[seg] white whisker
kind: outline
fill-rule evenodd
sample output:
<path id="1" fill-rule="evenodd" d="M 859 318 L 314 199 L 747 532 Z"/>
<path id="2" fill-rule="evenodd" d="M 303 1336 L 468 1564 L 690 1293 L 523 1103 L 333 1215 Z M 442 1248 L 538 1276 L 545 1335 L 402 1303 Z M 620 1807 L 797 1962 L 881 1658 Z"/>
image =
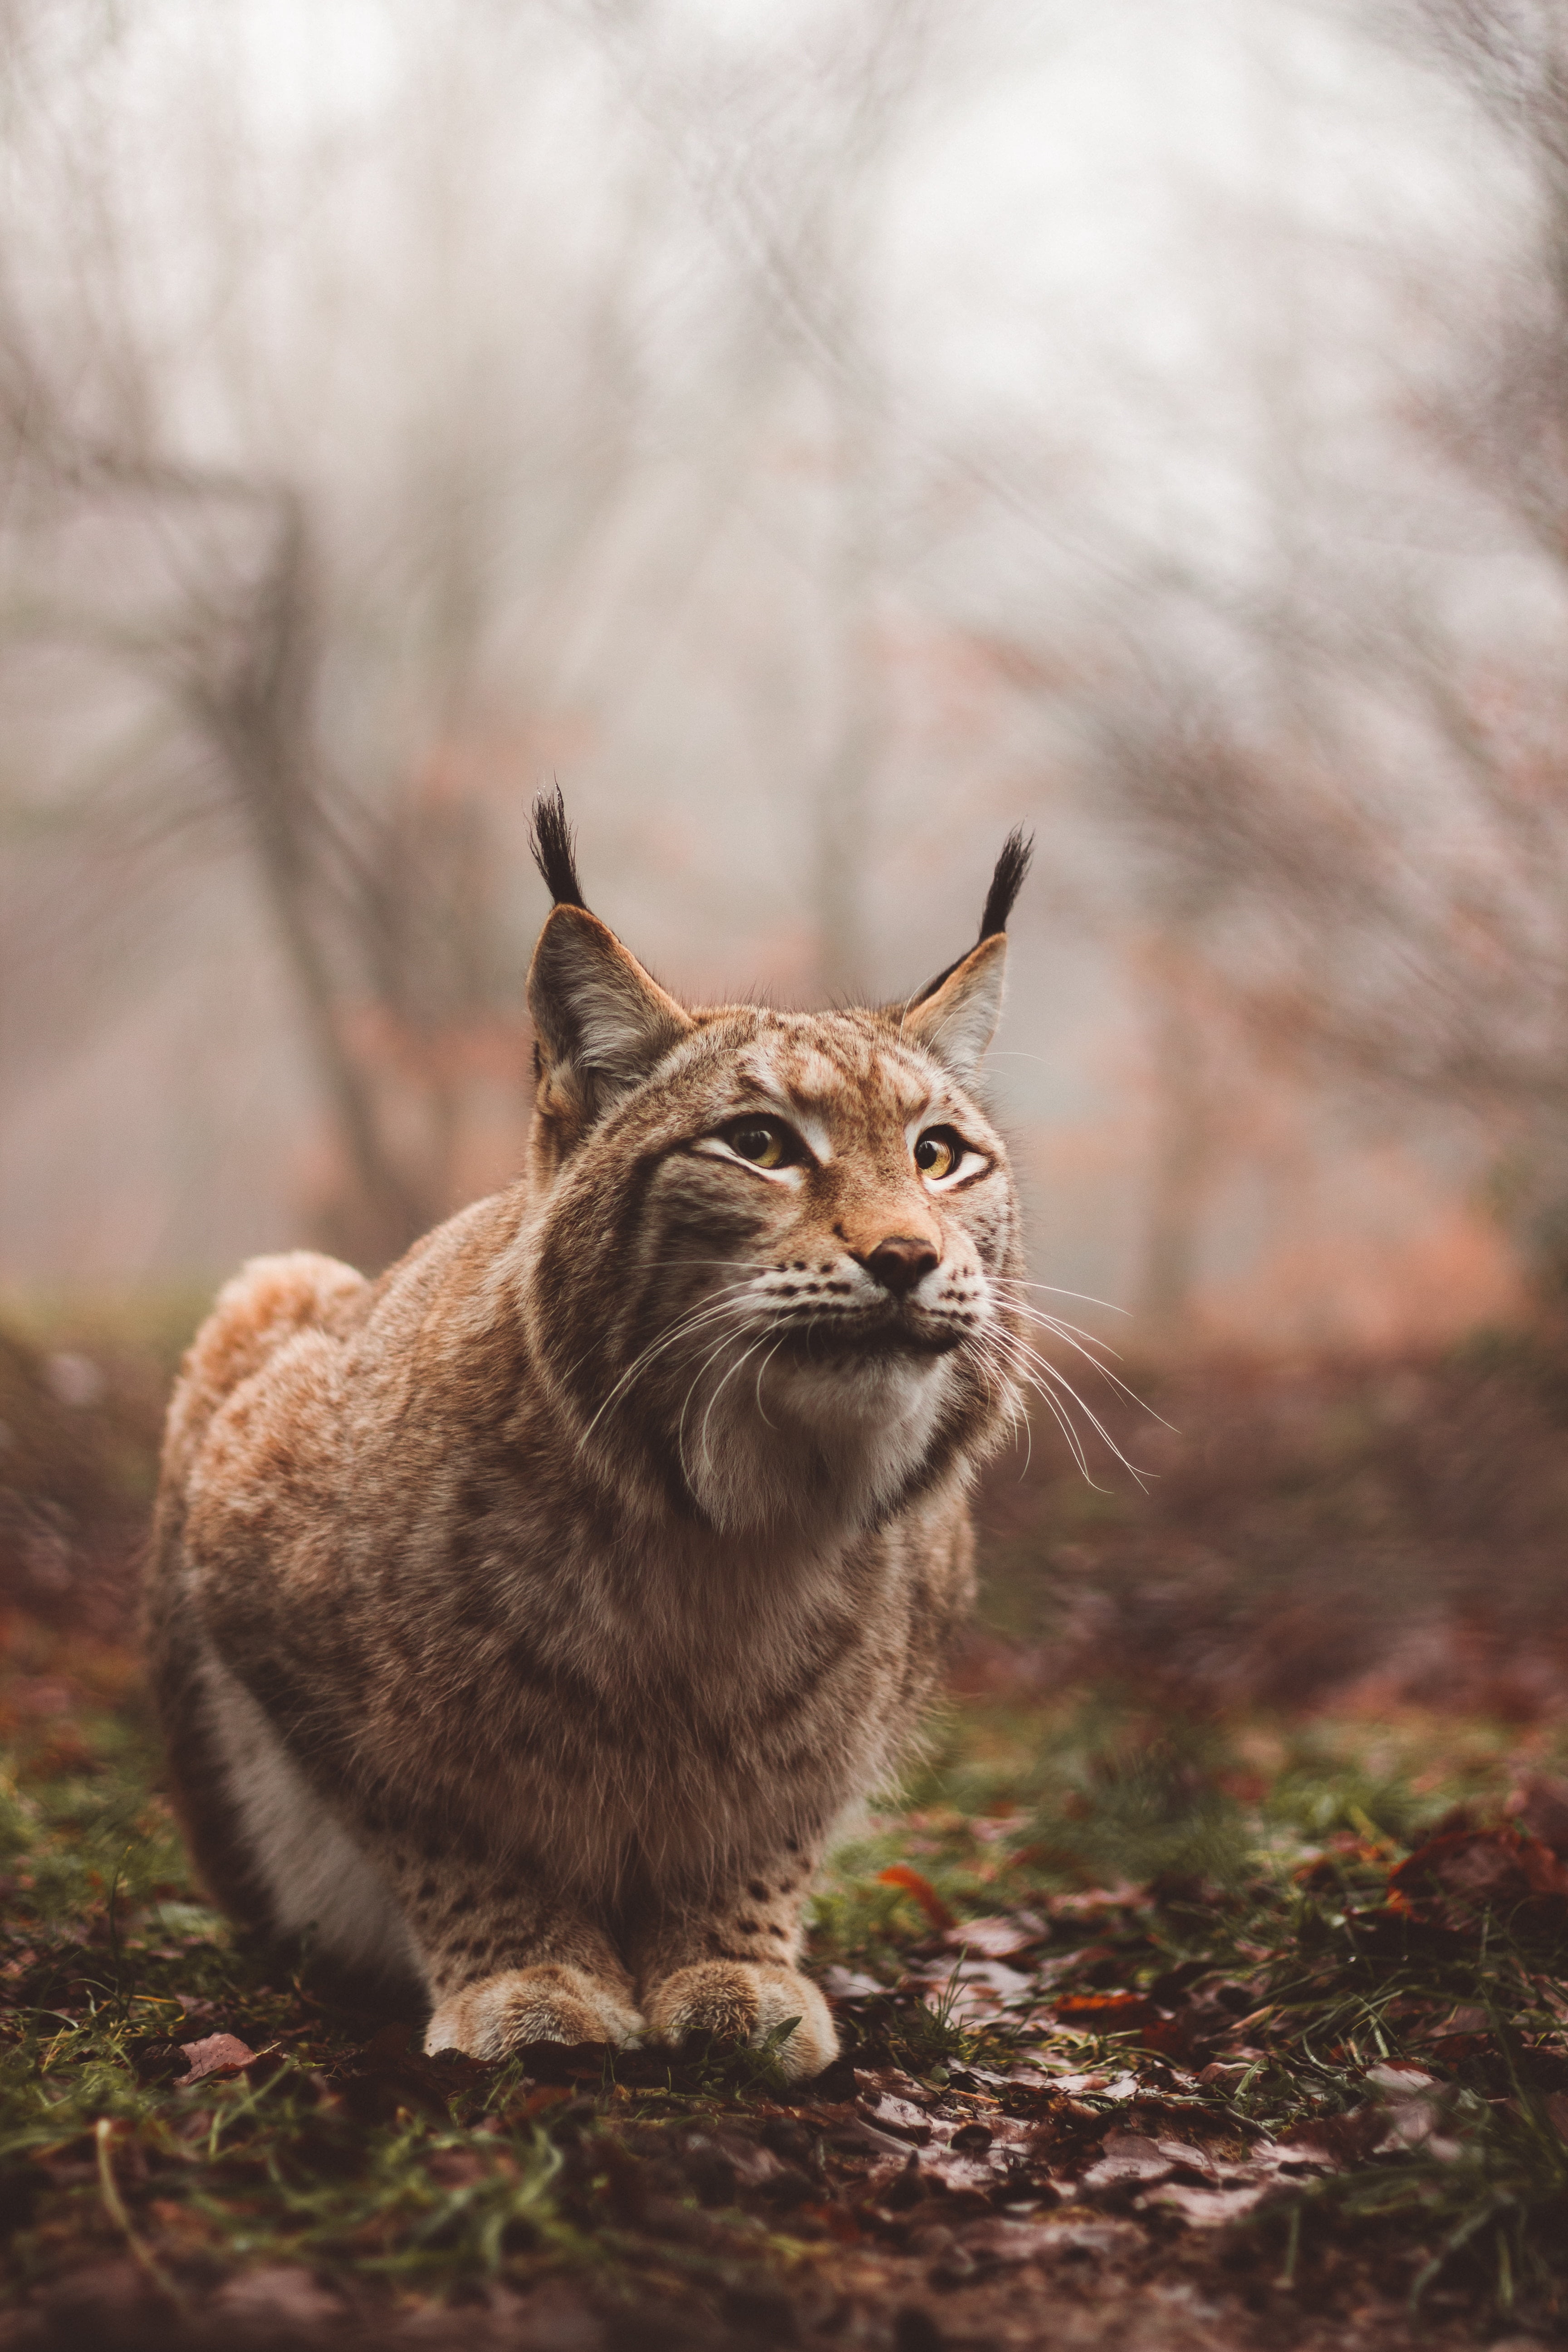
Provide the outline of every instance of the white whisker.
<path id="1" fill-rule="evenodd" d="M 1169 1429 L 1174 1428 L 1162 1414 L 1115 1372 L 1073 1336 L 1073 1327 L 1065 1325 L 1037 1310 L 1015 1301 L 1012 1311 L 1023 1314 L 1058 1338 L 1089 1363 L 1115 1389 L 1131 1402 Z"/>
<path id="2" fill-rule="evenodd" d="M 689 1403 L 704 1373 L 716 1360 L 733 1337 L 733 1333 L 725 1333 L 699 1365 L 684 1396 L 678 1422 L 677 1448 L 683 1478 L 690 1486 L 690 1473 L 687 1464 L 684 1448 L 684 1425 Z"/>
<path id="3" fill-rule="evenodd" d="M 1032 1461 L 1032 1423 L 1023 1401 L 1023 1393 L 1016 1380 L 1007 1371 L 993 1341 L 993 1334 L 984 1334 L 982 1339 L 979 1353 L 979 1369 L 989 1389 L 999 1386 L 1008 1407 L 1009 1426 L 1015 1436 L 1021 1421 L 1026 1437 L 1026 1460 L 1019 1475 L 1020 1482 L 1026 1476 Z M 990 1376 L 994 1370 L 998 1377 L 994 1383 Z"/>
<path id="4" fill-rule="evenodd" d="M 1123 1465 L 1142 1488 L 1145 1485 L 1145 1474 L 1133 1465 L 1092 1410 L 1058 1369 L 1015 1334 L 1005 1334 L 1005 1344 L 1013 1349 L 1016 1367 L 1043 1397 L 1049 1399 L 1049 1391 L 1041 1382 L 1049 1381 L 1071 1400 L 1111 1454 Z"/>
<path id="5" fill-rule="evenodd" d="M 700 1315 L 721 1301 L 749 1288 L 753 1278 L 748 1276 L 709 1293 L 692 1307 L 681 1310 L 677 1318 L 679 1324 L 689 1314 Z M 563 1377 L 569 1381 L 595 1353 L 591 1346 L 576 1357 L 566 1366 Z M 654 1349 L 668 1334 L 661 1331 L 647 1346 Z"/>
<path id="6" fill-rule="evenodd" d="M 1012 1286 L 1042 1290 L 1056 1296 L 1077 1299 L 1124 1316 L 1130 1316 L 1132 1311 L 1114 1302 L 1109 1302 L 1089 1294 L 1083 1294 L 1059 1286 L 1017 1276 L 995 1276 L 994 1280 L 1000 1284 L 1004 1282 Z"/>
<path id="7" fill-rule="evenodd" d="M 1008 1300 L 1009 1311 L 1023 1316 L 1058 1337 L 1094 1367 L 1121 1394 L 1175 1434 L 1174 1427 L 1160 1412 L 1091 1351 L 1097 1348 L 1103 1349 L 1120 1362 L 1120 1353 L 1096 1336 L 1048 1314 L 1025 1300 Z"/>
<path id="8" fill-rule="evenodd" d="M 755 1385 L 755 1400 L 758 1412 L 765 1425 L 772 1430 L 774 1426 L 767 1415 L 762 1402 L 762 1383 L 766 1371 L 779 1350 L 784 1346 L 786 1334 L 781 1335 L 759 1369 Z"/>
<path id="9" fill-rule="evenodd" d="M 1051 1328 L 1074 1334 L 1091 1347 L 1101 1349 L 1120 1360 L 1120 1353 L 1108 1341 L 1080 1327 L 1068 1322 L 1065 1318 L 1049 1316 L 1031 1301 L 1013 1297 L 1006 1302 L 1013 1311 L 1023 1313 L 1049 1324 Z M 1013 1287 L 1010 1278 L 994 1277 L 994 1286 L 999 1291 Z"/>
<path id="10" fill-rule="evenodd" d="M 644 1369 L 674 1344 L 725 1314 L 732 1314 L 739 1322 L 742 1313 L 742 1304 L 731 1292 L 751 1287 L 749 1283 L 737 1285 L 683 1317 L 671 1328 L 646 1347 L 605 1396 L 584 1431 L 578 1444 L 584 1443 L 602 1416 Z"/>
<path id="11" fill-rule="evenodd" d="M 1077 1430 L 1054 1395 L 1039 1380 L 1026 1372 L 1022 1375 L 1046 1405 L 1064 1434 L 1076 1466 L 1087 1483 L 1097 1491 L 1105 1491 L 1090 1475 L 1086 1451 Z"/>
<path id="12" fill-rule="evenodd" d="M 723 1389 L 750 1358 L 766 1344 L 770 1334 L 764 1333 L 752 1343 L 723 1375 L 713 1391 L 704 1415 L 700 1442 L 705 1465 L 711 1470 L 711 1459 L 708 1445 L 708 1432 L 713 1412 Z"/>

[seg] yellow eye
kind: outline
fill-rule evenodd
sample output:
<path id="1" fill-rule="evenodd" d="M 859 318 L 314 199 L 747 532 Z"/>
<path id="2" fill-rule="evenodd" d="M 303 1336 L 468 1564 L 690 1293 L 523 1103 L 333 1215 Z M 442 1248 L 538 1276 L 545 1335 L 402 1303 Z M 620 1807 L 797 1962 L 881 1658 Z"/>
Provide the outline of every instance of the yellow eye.
<path id="1" fill-rule="evenodd" d="M 952 1129 L 936 1129 L 925 1132 L 919 1139 L 914 1148 L 915 1164 L 923 1176 L 935 1180 L 949 1175 L 959 1163 L 964 1150 L 962 1139 Z"/>
<path id="2" fill-rule="evenodd" d="M 754 1166 L 771 1170 L 783 1164 L 787 1155 L 786 1131 L 773 1122 L 745 1121 L 731 1129 L 725 1138 L 734 1154 Z"/>

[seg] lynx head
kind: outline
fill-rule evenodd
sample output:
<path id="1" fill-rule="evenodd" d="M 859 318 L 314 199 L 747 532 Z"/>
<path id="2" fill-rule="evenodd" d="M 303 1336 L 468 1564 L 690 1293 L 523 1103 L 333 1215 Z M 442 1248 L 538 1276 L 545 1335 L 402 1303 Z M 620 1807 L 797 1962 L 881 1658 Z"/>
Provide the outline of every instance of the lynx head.
<path id="1" fill-rule="evenodd" d="M 584 1464 L 618 1491 L 736 1533 L 795 1535 L 874 1523 L 987 1452 L 1015 1412 L 1013 1282 L 1019 1271 L 1016 1202 L 1003 1143 L 969 1090 L 1001 1011 L 1007 919 L 1031 852 L 1016 831 L 998 860 L 976 945 L 902 1004 L 791 1014 L 752 1004 L 689 1009 L 668 995 L 584 903 L 559 793 L 535 805 L 535 856 L 555 899 L 528 974 L 538 1079 L 531 1150 L 536 1202 L 524 1304 L 534 1349 Z"/>

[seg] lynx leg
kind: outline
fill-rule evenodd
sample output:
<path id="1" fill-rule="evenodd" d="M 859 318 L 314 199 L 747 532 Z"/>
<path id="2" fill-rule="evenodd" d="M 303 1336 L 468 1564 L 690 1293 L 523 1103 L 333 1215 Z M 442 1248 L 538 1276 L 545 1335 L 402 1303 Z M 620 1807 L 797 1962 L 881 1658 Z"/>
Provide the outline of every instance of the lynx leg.
<path id="1" fill-rule="evenodd" d="M 479 2059 L 499 2059 L 513 2049 L 534 2042 L 605 2042 L 623 2047 L 641 2039 L 643 2021 L 629 2000 L 629 1980 L 615 1983 L 604 1973 L 548 1960 L 479 1978 L 441 2000 L 432 2014 L 424 2043 L 427 2054 L 452 2048 Z"/>
<path id="2" fill-rule="evenodd" d="M 837 2054 L 837 2038 L 823 1995 L 810 1980 L 790 1966 L 717 1958 L 689 1964 L 664 1977 L 645 1998 L 648 2028 L 655 2039 L 678 2045 L 696 2034 L 710 2033 L 721 2041 L 760 2047 L 784 2024 L 792 2026 L 778 2053 L 785 2075 L 794 2081 L 820 2074 Z"/>
<path id="3" fill-rule="evenodd" d="M 496 2059 L 531 2042 L 602 2042 L 624 2047 L 642 2038 L 643 2021 L 634 2002 L 632 1980 L 607 1937 L 591 1922 L 564 1906 L 510 1887 L 502 1892 L 457 1870 L 430 1867 L 405 1895 L 406 1911 L 420 1949 L 433 2009 L 424 2044 L 428 2053 L 453 2048 L 476 2058 Z"/>
<path id="4" fill-rule="evenodd" d="M 790 2079 L 805 2079 L 821 2073 L 837 2054 L 837 2039 L 824 1996 L 797 1966 L 801 1948 L 800 1906 L 810 1880 L 810 1866 L 796 1856 L 764 1865 L 742 1880 L 727 1900 L 661 1923 L 639 1940 L 637 1972 L 649 2032 L 655 2039 L 677 2044 L 695 2034 L 709 2033 L 721 2041 L 760 2046 L 781 2027 L 795 2020 L 778 2053 Z"/>
<path id="5" fill-rule="evenodd" d="M 423 1979 L 434 2009 L 425 2045 L 491 2059 L 530 2040 L 627 2042 L 641 2034 L 629 1977 L 607 1938 L 586 1921 L 509 1876 L 499 1885 L 484 1869 L 448 1853 L 422 1852 L 415 1822 L 393 1830 L 345 1781 L 334 1808 L 322 1801 L 256 1702 L 205 1643 L 189 1671 L 202 1704 L 186 1706 L 192 1727 L 206 1733 L 217 1769 L 207 1782 L 190 1775 L 216 1827 L 197 1847 L 199 1859 L 227 1873 L 216 1888 L 237 1913 L 273 1935 L 311 1928 L 323 1953 L 350 1967 Z"/>

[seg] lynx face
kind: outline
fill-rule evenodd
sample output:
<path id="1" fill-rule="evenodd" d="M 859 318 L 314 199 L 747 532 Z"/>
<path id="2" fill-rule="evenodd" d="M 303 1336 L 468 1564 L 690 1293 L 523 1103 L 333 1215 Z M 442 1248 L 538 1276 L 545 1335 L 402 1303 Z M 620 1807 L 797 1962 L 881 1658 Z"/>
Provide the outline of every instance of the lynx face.
<path id="1" fill-rule="evenodd" d="M 727 1530 L 874 1523 L 942 1474 L 979 1427 L 1010 1406 L 1008 1280 L 1016 1275 L 1016 1211 L 1005 1149 L 963 1083 L 999 1009 L 1001 955 L 978 949 L 930 1000 L 910 1011 L 782 1014 L 751 1006 L 684 1013 L 591 916 L 562 907 L 551 921 L 571 931 L 553 967 L 542 942 L 533 1003 L 547 1051 L 541 1088 L 538 1182 L 548 1188 L 527 1295 L 531 1336 L 576 1428 L 580 1454 L 619 1489 L 637 1475 L 658 1496 Z M 614 1025 L 622 1060 L 606 1083 L 574 1047 L 573 1004 L 604 1019 L 606 969 L 617 982 Z M 628 1044 L 631 1012 L 646 1017 L 645 1075 Z"/>

